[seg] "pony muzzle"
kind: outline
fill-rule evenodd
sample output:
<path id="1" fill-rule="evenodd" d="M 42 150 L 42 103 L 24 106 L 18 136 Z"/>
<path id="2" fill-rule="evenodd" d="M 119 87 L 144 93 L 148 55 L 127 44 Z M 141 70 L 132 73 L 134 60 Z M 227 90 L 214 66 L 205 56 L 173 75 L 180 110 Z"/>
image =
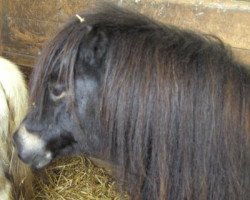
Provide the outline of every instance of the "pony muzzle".
<path id="1" fill-rule="evenodd" d="M 14 135 L 13 138 L 13 142 L 18 154 L 19 158 L 25 163 L 31 166 L 32 168 L 39 169 L 44 167 L 50 163 L 53 157 L 52 152 L 46 149 L 45 141 L 38 136 L 33 133 L 28 132 L 24 125 L 21 125 L 21 126 Z"/>

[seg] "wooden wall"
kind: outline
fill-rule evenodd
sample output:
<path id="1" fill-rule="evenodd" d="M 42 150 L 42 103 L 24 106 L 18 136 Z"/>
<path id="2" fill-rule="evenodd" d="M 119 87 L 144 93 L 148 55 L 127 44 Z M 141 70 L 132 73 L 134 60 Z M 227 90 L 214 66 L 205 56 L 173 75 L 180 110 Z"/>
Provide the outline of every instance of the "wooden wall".
<path id="1" fill-rule="evenodd" d="M 166 23 L 174 24 L 178 26 L 216 35 L 232 46 L 239 59 L 250 65 L 250 4 L 249 0 L 242 1 L 222 0 L 111 0 L 117 4 L 135 9 L 147 15 Z M 68 17 L 94 4 L 95 0 L 7 0 L 0 0 L 0 14 L 1 18 L 0 25 L 0 54 L 7 58 L 22 66 L 24 70 L 29 70 L 43 45 L 46 41 Z"/>

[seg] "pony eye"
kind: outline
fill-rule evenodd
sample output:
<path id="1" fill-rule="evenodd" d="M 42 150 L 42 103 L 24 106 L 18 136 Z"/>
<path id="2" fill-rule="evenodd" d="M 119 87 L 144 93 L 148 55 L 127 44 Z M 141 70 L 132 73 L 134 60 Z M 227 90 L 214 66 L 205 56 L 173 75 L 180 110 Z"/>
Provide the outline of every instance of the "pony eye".
<path id="1" fill-rule="evenodd" d="M 61 85 L 49 85 L 49 90 L 50 96 L 53 101 L 56 101 L 61 99 L 65 97 L 66 95 L 65 87 Z"/>
<path id="2" fill-rule="evenodd" d="M 56 96 L 60 96 L 63 92 L 64 91 L 59 88 L 53 88 L 52 91 L 53 95 Z"/>

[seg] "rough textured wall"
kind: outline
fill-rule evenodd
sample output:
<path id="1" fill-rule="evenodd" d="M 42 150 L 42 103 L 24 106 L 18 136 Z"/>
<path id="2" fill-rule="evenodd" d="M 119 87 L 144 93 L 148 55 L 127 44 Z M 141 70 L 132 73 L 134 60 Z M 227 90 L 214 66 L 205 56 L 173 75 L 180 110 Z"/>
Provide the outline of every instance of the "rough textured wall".
<path id="1" fill-rule="evenodd" d="M 216 0 L 109 0 L 120 5 L 134 9 L 165 23 L 173 24 L 178 26 L 216 35 L 220 37 L 225 42 L 233 46 L 236 53 L 240 59 L 249 64 L 250 64 L 250 3 L 246 1 Z M 2 32 L 1 36 L 2 42 L 2 54 L 20 65 L 27 66 L 32 66 L 35 58 L 44 43 L 68 17 L 89 6 L 95 2 L 94 0 L 4 0 L 0 0 L 1 7 L 0 12 L 1 16 Z"/>

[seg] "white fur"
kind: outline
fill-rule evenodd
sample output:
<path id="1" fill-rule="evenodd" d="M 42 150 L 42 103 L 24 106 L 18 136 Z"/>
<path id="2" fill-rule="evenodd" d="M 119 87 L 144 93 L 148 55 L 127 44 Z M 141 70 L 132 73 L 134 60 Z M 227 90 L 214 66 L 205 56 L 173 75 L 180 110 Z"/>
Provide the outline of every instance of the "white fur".
<path id="1" fill-rule="evenodd" d="M 44 151 L 45 146 L 45 142 L 41 139 L 40 139 L 38 135 L 32 134 L 27 131 L 25 127 L 26 126 L 21 125 L 19 129 L 19 130 L 22 134 L 19 135 L 21 142 L 22 140 L 22 145 L 26 147 L 26 151 L 42 151 L 40 152 Z"/>
<path id="2" fill-rule="evenodd" d="M 10 141 L 14 132 L 18 127 L 23 119 L 27 111 L 27 91 L 26 87 L 25 82 L 21 73 L 16 65 L 5 59 L 0 57 L 0 200 L 7 200 L 12 199 L 11 190 L 11 185 L 9 181 L 5 176 L 5 172 L 10 172 L 11 160 L 13 148 Z"/>
<path id="3" fill-rule="evenodd" d="M 25 82 L 21 73 L 16 65 L 5 59 L 0 57 L 0 83 L 2 84 L 10 105 L 15 113 L 14 112 L 14 117 L 13 122 L 15 126 L 15 128 L 17 128 L 27 112 L 27 105 L 28 107 L 27 100 L 27 90 Z"/>

